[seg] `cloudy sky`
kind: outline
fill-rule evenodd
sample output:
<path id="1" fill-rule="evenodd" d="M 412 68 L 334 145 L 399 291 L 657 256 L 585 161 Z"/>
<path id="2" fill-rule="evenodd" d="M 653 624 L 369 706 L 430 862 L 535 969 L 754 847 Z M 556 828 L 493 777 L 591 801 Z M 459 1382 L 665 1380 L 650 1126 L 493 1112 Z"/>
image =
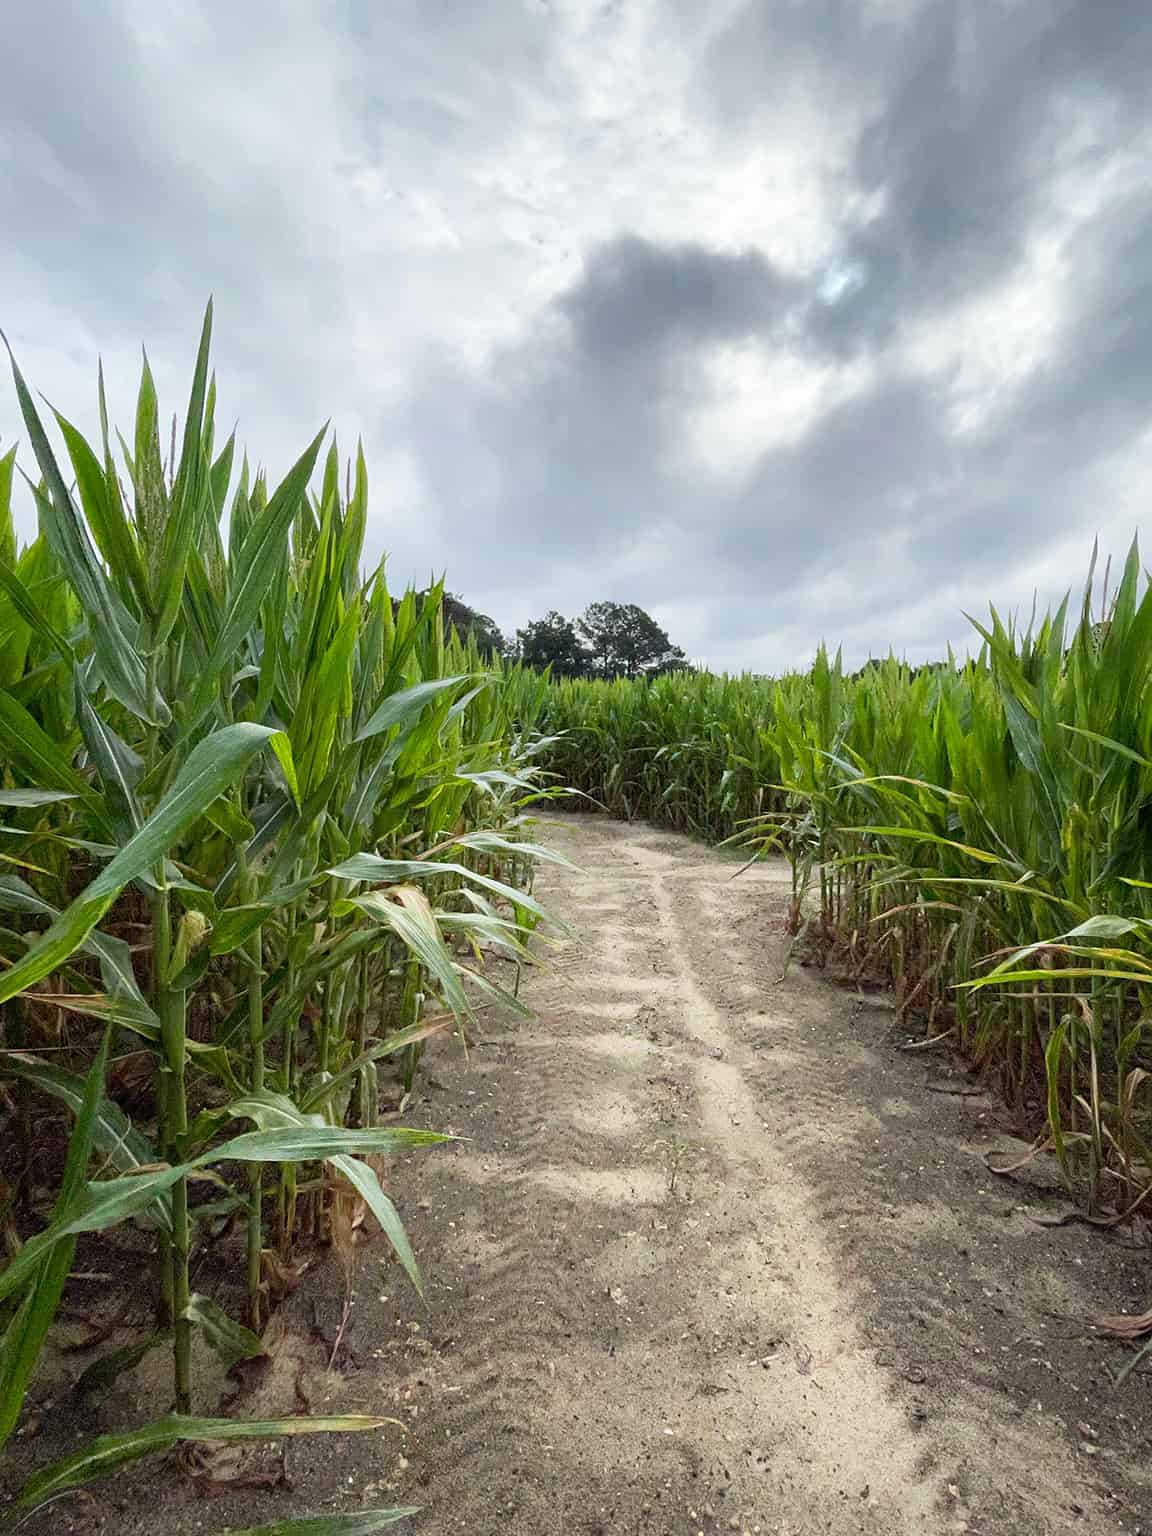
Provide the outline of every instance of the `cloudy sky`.
<path id="1" fill-rule="evenodd" d="M 435 571 L 508 630 L 553 606 L 570 613 L 601 597 L 642 603 L 696 659 L 768 671 L 804 661 L 823 637 L 857 660 L 892 648 L 919 660 L 969 632 L 960 611 L 1029 604 L 1081 581 L 1095 536 L 1117 555 L 1152 518 L 1152 7 L 1143 0 L 275 0 L 38 0 L 6 9 L 0 114 L 0 318 L 30 380 L 77 421 L 92 422 L 97 355 L 103 356 L 117 419 L 128 422 L 143 340 L 169 410 L 182 401 L 204 300 L 214 293 L 221 407 L 256 457 L 277 471 L 328 416 L 346 447 L 364 437 L 372 484 L 371 553 L 387 552 L 396 582 Z M 0 441 L 19 435 L 12 391 L 0 387 Z"/>

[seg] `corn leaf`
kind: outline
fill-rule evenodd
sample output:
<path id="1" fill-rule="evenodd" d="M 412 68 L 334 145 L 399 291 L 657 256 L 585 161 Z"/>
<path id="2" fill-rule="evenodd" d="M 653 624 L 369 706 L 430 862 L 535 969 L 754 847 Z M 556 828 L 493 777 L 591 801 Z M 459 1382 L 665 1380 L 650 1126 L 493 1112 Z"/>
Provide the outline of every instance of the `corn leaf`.
<path id="1" fill-rule="evenodd" d="M 8 1439 L 18 1419 L 27 1386 L 63 1292 L 75 1246 L 74 1240 L 57 1244 L 45 1251 L 43 1262 L 28 1269 L 29 1290 L 11 1320 L 0 1343 L 0 1446 Z M 57 1205 L 66 1209 L 81 1192 L 103 1098 L 104 1079 L 110 1039 L 107 1033 L 85 1082 L 70 1141 Z"/>
<path id="2" fill-rule="evenodd" d="M 284 1520 L 234 1533 L 233 1536 L 373 1536 L 377 1532 L 419 1513 L 419 1507 L 386 1510 L 349 1512 L 340 1514 Z"/>
<path id="3" fill-rule="evenodd" d="M 193 1292 L 182 1315 L 199 1328 L 210 1346 L 228 1368 L 243 1360 L 256 1358 L 266 1353 L 263 1341 L 249 1329 L 232 1319 L 211 1298 Z"/>
<path id="4" fill-rule="evenodd" d="M 88 1483 L 127 1463 L 183 1443 L 228 1442 L 265 1439 L 323 1433 L 370 1432 L 392 1424 L 404 1428 L 397 1420 L 378 1416 L 348 1415 L 325 1417 L 304 1416 L 262 1421 L 199 1418 L 171 1415 L 129 1432 L 99 1436 L 82 1449 L 42 1470 L 26 1484 L 17 1501 L 22 1507 L 35 1506 L 66 1490 Z"/>
<path id="5" fill-rule="evenodd" d="M 266 744 L 273 730 L 252 724 L 239 724 L 223 728 L 195 746 L 172 786 L 147 821 L 77 899 L 65 909 L 24 958 L 0 977 L 0 1002 L 9 999 L 52 972 L 81 945 L 121 891 L 130 882 L 160 860 L 176 840 L 240 774 L 252 756 Z"/>
<path id="6" fill-rule="evenodd" d="M 468 680 L 467 673 L 422 682 L 388 696 L 377 708 L 357 733 L 354 740 L 360 742 L 371 738 L 397 725 L 403 726 L 420 717 L 426 706 L 445 692 Z"/>
<path id="7" fill-rule="evenodd" d="M 110 1161 L 119 1172 L 132 1173 L 157 1161 L 155 1148 L 117 1104 L 102 1095 L 90 1111 L 92 1146 Z M 0 1077 L 18 1078 L 31 1083 L 41 1091 L 63 1102 L 77 1116 L 86 1111 L 86 1098 L 89 1080 L 29 1053 L 8 1050 L 0 1053 Z"/>

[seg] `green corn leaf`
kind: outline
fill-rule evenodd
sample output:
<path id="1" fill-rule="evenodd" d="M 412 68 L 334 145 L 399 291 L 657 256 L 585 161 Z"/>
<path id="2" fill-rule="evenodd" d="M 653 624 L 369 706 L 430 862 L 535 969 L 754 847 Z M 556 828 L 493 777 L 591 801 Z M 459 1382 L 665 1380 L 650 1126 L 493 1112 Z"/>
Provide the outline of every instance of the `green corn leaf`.
<path id="1" fill-rule="evenodd" d="M 208 945 L 209 953 L 216 956 L 232 953 L 247 941 L 267 920 L 276 909 L 272 904 L 260 903 L 229 908 L 219 912 L 214 922 Z"/>
<path id="2" fill-rule="evenodd" d="M 361 621 L 359 605 L 355 604 L 349 608 L 333 640 L 315 669 L 315 687 L 310 699 L 300 707 L 304 716 L 303 731 L 294 720 L 293 732 L 297 739 L 301 785 L 306 799 L 323 783 L 330 764 L 338 719 L 351 706 L 346 697 L 350 689 L 350 665 Z"/>
<path id="3" fill-rule="evenodd" d="M 143 761 L 102 718 L 93 706 L 84 685 L 81 669 L 75 670 L 75 702 L 77 719 L 85 743 L 100 776 L 108 802 L 130 831 L 138 831 L 144 819 L 134 791 L 145 769 Z"/>
<path id="4" fill-rule="evenodd" d="M 1101 967 L 1054 967 L 1050 969 L 1026 969 L 997 974 L 957 983 L 958 990 L 979 990 L 991 985 L 1029 981 L 1048 981 L 1078 978 L 1097 978 L 1120 982 L 1135 983 L 1145 986 L 1152 986 L 1152 971 L 1131 971 Z"/>
<path id="5" fill-rule="evenodd" d="M 182 603 L 185 575 L 194 541 L 205 520 L 203 515 L 210 503 L 210 470 L 205 458 L 211 447 L 202 440 L 213 308 L 209 300 L 204 319 L 185 424 L 182 450 L 161 532 L 160 556 L 155 574 L 153 606 L 156 617 L 149 634 L 148 649 L 154 653 L 160 649 L 170 636 Z"/>
<path id="6" fill-rule="evenodd" d="M 159 564 L 159 581 L 152 600 L 158 613 L 147 633 L 146 649 L 151 655 L 159 652 L 171 635 L 181 609 L 186 574 L 194 540 L 201 528 L 205 498 L 197 484 L 189 484 L 181 494 L 172 494 L 163 531 L 163 544 Z"/>
<path id="7" fill-rule="evenodd" d="M 423 1295 L 422 1282 L 416 1260 L 396 1208 L 383 1189 L 374 1170 L 349 1153 L 369 1151 L 394 1151 L 400 1148 L 427 1145 L 448 1139 L 435 1133 L 394 1131 L 369 1133 L 371 1144 L 356 1143 L 354 1139 L 360 1133 L 336 1130 L 334 1138 L 328 1136 L 335 1128 L 328 1126 L 321 1116 L 300 1108 L 284 1095 L 267 1092 L 243 1097 L 227 1106 L 232 1117 L 252 1119 L 262 1130 L 254 1135 L 266 1138 L 266 1144 L 277 1145 L 271 1138 L 293 1136 L 292 1146 L 329 1147 L 330 1151 L 291 1152 L 291 1161 L 317 1155 L 325 1157 L 363 1197 L 419 1293 Z M 434 1032 L 429 1026 L 419 1026 L 402 1034 L 407 1037 L 401 1045 L 393 1041 L 377 1054 L 385 1055 Z M 376 1135 L 388 1138 L 403 1137 L 402 1141 L 375 1142 Z M 325 1085 L 328 1094 L 336 1090 L 335 1079 Z M 434 1028 L 444 1027 L 441 1021 Z"/>
<path id="8" fill-rule="evenodd" d="M 11 491 L 13 482 L 16 456 L 16 445 L 0 456 L 0 556 L 6 565 L 14 565 L 17 557 L 17 543 L 11 508 Z"/>
<path id="9" fill-rule="evenodd" d="M 206 1296 L 193 1293 L 183 1314 L 185 1318 L 199 1328 L 210 1346 L 228 1369 L 242 1360 L 258 1358 L 266 1353 L 263 1341 L 249 1329 L 230 1318 L 216 1303 Z"/>
<path id="10" fill-rule="evenodd" d="M 1079 910 L 1076 904 L 1066 899 L 1021 881 L 1010 881 L 976 877 L 946 877 L 935 873 L 921 874 L 915 871 L 901 871 L 900 878 L 931 886 L 966 887 L 991 891 L 1037 900 L 1064 908 L 1073 913 Z"/>
<path id="11" fill-rule="evenodd" d="M 98 959 L 105 988 L 111 1001 L 130 1003 L 134 1016 L 144 1027 L 159 1027 L 159 1020 L 143 996 L 136 981 L 129 945 L 123 940 L 93 928 L 78 947 L 81 951 Z M 14 911 L 58 920 L 59 910 L 40 897 L 20 876 L 1 876 L 0 881 L 0 911 Z"/>
<path id="12" fill-rule="evenodd" d="M 160 1196 L 189 1171 L 188 1167 L 163 1167 L 142 1173 L 87 1185 L 55 1217 L 50 1225 L 25 1243 L 0 1274 L 0 1300 L 22 1289 L 43 1261 L 63 1244 L 81 1233 L 104 1230 L 141 1214 Z"/>
<path id="13" fill-rule="evenodd" d="M 329 1159 L 345 1155 L 380 1153 L 394 1154 L 408 1149 L 446 1142 L 454 1138 L 439 1133 L 403 1128 L 381 1129 L 364 1129 L 309 1125 L 274 1130 L 250 1132 L 232 1139 L 202 1155 L 193 1166 L 199 1166 L 235 1161 L 251 1163 L 294 1162 Z"/>
<path id="14" fill-rule="evenodd" d="M 854 826 L 847 830 L 859 835 L 907 839 L 915 842 L 950 848 L 980 862 L 990 864 L 1001 864 L 1005 862 L 1002 858 L 983 849 L 953 840 L 918 828 L 883 826 Z"/>
<path id="15" fill-rule="evenodd" d="M 96 543 L 114 577 L 127 583 L 140 612 L 146 612 L 148 603 L 147 581 L 135 536 L 124 509 L 114 471 L 107 456 L 103 466 L 82 434 L 58 411 L 54 414 L 68 451 L 84 512 Z M 101 371 L 100 384 L 101 403 L 103 409 L 103 380 Z"/>
<path id="16" fill-rule="evenodd" d="M 91 1144 L 121 1173 L 131 1173 L 158 1161 L 155 1149 L 119 1106 L 102 1096 L 91 1111 Z M 14 1077 L 30 1082 L 41 1091 L 63 1102 L 77 1116 L 85 1110 L 88 1080 L 31 1054 L 19 1051 L 0 1051 L 0 1077 Z"/>
<path id="17" fill-rule="evenodd" d="M 503 954 L 532 964 L 533 956 L 524 941 L 525 930 L 514 921 L 484 911 L 462 912 L 436 912 L 436 918 L 442 932 L 462 934 L 475 948 L 478 941 L 483 940 L 499 949 Z M 469 896 L 482 901 L 475 893 L 467 892 Z"/>
<path id="18" fill-rule="evenodd" d="M 283 1520 L 233 1533 L 233 1536 L 373 1536 L 377 1532 L 419 1513 L 419 1507 L 384 1510 L 349 1512 L 341 1514 Z"/>
<path id="19" fill-rule="evenodd" d="M 171 1415 L 129 1432 L 99 1436 L 82 1449 L 42 1470 L 23 1488 L 18 1501 L 22 1507 L 35 1506 L 64 1491 L 91 1482 L 128 1463 L 180 1443 L 231 1442 L 245 1440 L 266 1440 L 318 1433 L 371 1432 L 392 1425 L 403 1428 L 398 1420 L 377 1416 L 351 1415 L 324 1417 L 303 1416 L 264 1421 L 244 1421 Z"/>
<path id="20" fill-rule="evenodd" d="M 950 801 L 958 803 L 968 799 L 965 795 L 941 785 L 907 775 L 899 774 L 880 774 L 869 777 L 856 777 L 851 765 L 840 763 L 850 775 L 846 782 L 848 787 L 858 788 L 888 783 L 902 783 L 914 787 L 925 789 Z M 900 800 L 908 797 L 897 796 Z"/>
<path id="21" fill-rule="evenodd" d="M 1139 931 L 1152 925 L 1147 919 L 1135 918 L 1131 919 L 1105 914 L 1096 914 L 1059 937 L 1055 942 L 1076 938 L 1090 938 L 1113 939 L 1120 938 Z"/>
<path id="22" fill-rule="evenodd" d="M 89 794 L 88 787 L 74 769 L 69 757 L 45 731 L 28 710 L 9 692 L 0 690 L 0 754 L 24 776 L 43 789 L 55 788 L 82 795 Z"/>
<path id="23" fill-rule="evenodd" d="M 485 994 L 501 1006 L 523 1017 L 531 1017 L 531 1010 L 509 990 L 495 982 L 481 971 L 465 967 L 461 967 L 463 973 L 477 990 Z"/>
<path id="24" fill-rule="evenodd" d="M 496 895 L 526 909 L 542 920 L 548 920 L 548 912 L 528 893 L 454 862 L 422 860 L 392 860 L 369 854 L 356 854 L 326 872 L 330 875 L 343 880 L 392 884 L 419 877 L 449 874 L 481 886 Z"/>
<path id="25" fill-rule="evenodd" d="M 397 725 L 404 725 L 419 717 L 428 704 L 448 690 L 469 679 L 468 673 L 426 681 L 390 695 L 380 704 L 354 738 L 355 742 L 361 742 Z"/>
<path id="26" fill-rule="evenodd" d="M 474 687 L 468 690 L 453 702 L 445 717 L 445 724 L 448 724 L 463 714 L 470 704 L 482 694 L 485 688 L 489 686 L 490 680 L 486 679 Z"/>
<path id="27" fill-rule="evenodd" d="M 48 492 L 47 497 L 35 492 L 45 533 L 90 619 L 93 644 L 108 685 L 125 706 L 153 724 L 166 724 L 171 717 L 165 702 L 149 687 L 144 665 L 133 644 L 132 621 L 109 583 L 90 540 L 86 527 L 73 502 L 27 386 L 9 350 L 12 370 L 22 414 Z"/>
<path id="28" fill-rule="evenodd" d="M 135 491 L 135 519 L 150 585 L 152 611 L 156 612 L 155 590 L 159 573 L 161 541 L 167 505 L 167 498 L 159 436 L 159 410 L 156 390 L 147 355 L 144 350 L 138 394 L 132 456 L 121 440 Z"/>
<path id="29" fill-rule="evenodd" d="M 281 768 L 286 784 L 295 806 L 299 809 L 301 805 L 301 796 L 296 767 L 289 738 L 286 733 L 278 732 L 272 741 L 272 747 Z"/>
<path id="30" fill-rule="evenodd" d="M 452 846 L 471 848 L 481 852 L 511 854 L 515 857 L 550 863 L 572 870 L 578 869 L 565 855 L 544 845 L 527 842 L 515 842 L 499 834 L 483 830 L 462 834 L 452 839 Z"/>
<path id="31" fill-rule="evenodd" d="M 399 1214 L 394 1204 L 384 1190 L 375 1171 L 360 1159 L 353 1157 L 338 1157 L 331 1160 L 333 1165 L 359 1193 L 376 1219 L 419 1295 L 424 1296 L 423 1280 L 414 1254 Z"/>
<path id="32" fill-rule="evenodd" d="M 397 935 L 438 985 L 447 1005 L 458 1018 L 471 1017 L 472 1007 L 461 981 L 456 963 L 445 944 L 433 911 L 424 893 L 414 886 L 397 885 L 385 892 L 372 892 L 354 899 L 356 906 Z"/>
<path id="33" fill-rule="evenodd" d="M 1105 747 L 1110 751 L 1146 769 L 1152 769 L 1152 759 L 1109 737 L 1093 731 L 1061 721 L 1062 728 L 1068 731 Z"/>
<path id="34" fill-rule="evenodd" d="M 227 611 L 206 665 L 206 687 L 214 687 L 214 679 L 238 651 L 254 625 L 279 563 L 284 559 L 286 535 L 313 470 L 327 427 L 316 437 L 288 473 L 246 537 L 237 557 L 235 579 Z"/>
<path id="35" fill-rule="evenodd" d="M 8 1439 L 17 1421 L 31 1375 L 62 1295 L 75 1247 L 74 1239 L 46 1248 L 42 1263 L 28 1266 L 25 1274 L 30 1288 L 9 1324 L 0 1343 L 0 1446 Z M 83 1088 L 70 1141 L 57 1204 L 58 1210 L 67 1208 L 80 1196 L 102 1104 L 109 1040 L 107 1031 Z"/>
<path id="36" fill-rule="evenodd" d="M 253 825 L 236 807 L 228 797 L 221 796 L 205 809 L 205 818 L 234 844 L 241 845 L 247 844 L 254 836 L 255 830 Z"/>
<path id="37" fill-rule="evenodd" d="M 17 573 L 0 561 L 0 584 L 25 623 L 63 656 L 70 660 L 73 654 L 69 640 L 51 624 L 42 603 L 38 603 L 32 593 L 27 589 Z"/>
<path id="38" fill-rule="evenodd" d="M 363 1066 L 407 1049 L 455 1026 L 457 1021 L 451 1014 L 437 1019 L 427 1020 L 399 1031 L 359 1054 L 342 1069 L 312 1089 L 302 1102 L 301 1108 L 306 1113 L 320 1109 L 334 1095 L 350 1084 Z"/>
<path id="39" fill-rule="evenodd" d="M 210 477 L 211 505 L 217 521 L 222 517 L 230 484 L 235 451 L 235 433 L 233 432 L 227 440 L 224 447 L 214 461 L 211 468 Z"/>
<path id="40" fill-rule="evenodd" d="M 209 382 L 209 364 L 214 304 L 210 297 L 206 305 L 185 421 L 181 455 L 174 482 L 174 498 L 188 492 L 200 473 L 204 456 L 202 437 L 205 420 L 205 403 Z"/>
<path id="41" fill-rule="evenodd" d="M 30 809 L 77 799 L 76 793 L 67 791 L 23 789 L 0 790 L 0 806 L 7 808 Z"/>
<path id="42" fill-rule="evenodd" d="M 48 975 L 80 947 L 124 887 L 162 859 L 179 837 L 203 814 L 207 806 L 238 777 L 254 754 L 267 744 L 274 732 L 269 728 L 248 723 L 229 726 L 204 739 L 191 752 L 171 788 L 146 822 L 79 897 L 62 913 L 20 961 L 0 977 L 0 1001 L 4 1001 Z"/>

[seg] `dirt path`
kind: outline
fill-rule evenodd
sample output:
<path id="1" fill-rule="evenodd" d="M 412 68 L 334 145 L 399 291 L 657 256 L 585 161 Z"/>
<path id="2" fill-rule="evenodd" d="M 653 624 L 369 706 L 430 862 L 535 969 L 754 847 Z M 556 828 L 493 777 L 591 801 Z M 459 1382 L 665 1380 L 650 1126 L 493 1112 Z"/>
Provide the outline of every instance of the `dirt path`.
<path id="1" fill-rule="evenodd" d="M 987 1098 L 925 1091 L 941 1071 L 884 1044 L 892 1016 L 854 1005 L 797 968 L 780 987 L 786 869 L 762 866 L 733 880 L 734 864 L 684 839 L 588 817 L 566 819 L 550 837 L 583 871 L 549 876 L 543 897 L 573 928 L 550 974 L 527 985 L 535 1020 L 494 1022 L 467 1067 L 442 1052 L 432 1073 L 426 1117 L 473 1139 L 415 1174 L 427 1208 L 413 1215 L 413 1236 L 433 1275 L 433 1308 L 410 1400 L 420 1410 L 396 1492 L 426 1506 L 420 1531 L 486 1533 L 850 1533 L 1135 1531 L 1148 1510 L 1148 1382 L 1106 1403 L 1102 1360 L 1119 1361 L 1067 1318 L 1142 1301 L 1147 1258 L 1078 1228 L 1043 1230 L 1030 1221 L 1019 1190 L 987 1176 L 977 1154 L 997 1136 Z"/>
<path id="2" fill-rule="evenodd" d="M 901 1053 L 891 1040 L 892 1014 L 860 1005 L 797 967 L 780 986 L 787 871 L 763 866 L 732 880 L 734 864 L 685 839 L 587 817 L 559 819 L 547 837 L 582 867 L 578 875 L 549 871 L 542 898 L 572 926 L 550 972 L 525 981 L 534 1019 L 489 1015 L 468 1059 L 448 1041 L 428 1054 L 414 1118 L 469 1139 L 395 1167 L 391 1178 L 429 1278 L 429 1309 L 422 1312 L 377 1243 L 365 1252 L 336 1370 L 302 1376 L 311 1408 L 396 1412 L 411 1426 L 401 1454 L 395 1434 L 294 1446 L 291 1491 L 265 1490 L 174 1510 L 165 1530 L 209 1533 L 292 1513 L 390 1503 L 421 1504 L 413 1536 L 694 1536 L 698 1532 L 1018 1535 L 1150 1530 L 1151 1394 L 1147 1378 L 1109 1396 L 1108 1375 L 1125 1357 L 1082 1327 L 1083 1315 L 1147 1305 L 1148 1254 L 1079 1227 L 1039 1228 L 1030 1217 L 1060 1208 L 1058 1194 L 992 1179 L 980 1154 L 1005 1140 L 992 1104 L 941 1060 Z M 332 1340 L 340 1319 L 342 1295 L 332 1270 L 311 1275 L 288 1309 Z"/>

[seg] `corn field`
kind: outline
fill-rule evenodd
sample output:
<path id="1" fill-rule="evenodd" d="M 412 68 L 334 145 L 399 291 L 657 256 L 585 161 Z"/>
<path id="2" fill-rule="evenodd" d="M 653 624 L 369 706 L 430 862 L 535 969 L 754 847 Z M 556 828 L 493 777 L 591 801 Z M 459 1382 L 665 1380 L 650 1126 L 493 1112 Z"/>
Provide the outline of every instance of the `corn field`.
<path id="1" fill-rule="evenodd" d="M 0 457 L 0 954 L 0 1125 L 0 1224 L 0 1445 L 16 1428 L 80 1241 L 121 1241 L 154 1275 L 155 1330 L 111 1370 L 156 1347 L 171 1352 L 171 1416 L 106 1437 L 36 1474 L 17 1501 L 26 1510 L 132 1459 L 187 1441 L 380 1428 L 380 1418 L 298 1418 L 259 1424 L 193 1417 L 191 1361 L 196 1334 L 231 1362 L 261 1353 L 260 1332 L 296 1249 L 332 1238 L 350 1199 L 373 1216 L 414 1286 L 421 1274 L 386 1185 L 385 1160 L 444 1139 L 381 1118 L 382 1072 L 410 1086 L 425 1040 L 442 1029 L 464 1031 L 478 1005 L 510 1005 L 541 910 L 531 893 L 531 865 L 546 852 L 525 839 L 527 811 L 543 792 L 533 735 L 547 683 L 485 662 L 441 622 L 441 587 L 392 599 L 382 564 L 365 579 L 362 563 L 368 500 L 363 456 L 345 467 L 322 431 L 273 489 L 228 440 L 216 443 L 208 309 L 182 431 L 167 433 L 145 361 L 131 441 L 111 432 L 100 378 L 98 439 L 89 442 L 64 416 L 40 407 L 12 362 L 28 447 Z M 218 1242 L 236 1258 L 224 1297 L 195 1292 L 192 1262 Z M 291 1530 L 334 1533 L 382 1529 L 399 1510 L 294 1522 Z M 22 471 L 34 500 L 39 536 L 20 549 L 12 517 L 13 479 Z"/>
<path id="2" fill-rule="evenodd" d="M 1096 596 L 1092 572 L 1078 612 L 1068 604 L 1021 629 L 993 614 L 978 630 L 979 655 L 913 671 L 894 658 L 848 675 L 823 651 L 809 672 L 778 679 L 676 675 L 645 681 L 557 681 L 548 698 L 549 767 L 610 811 L 741 845 L 754 856 L 781 852 L 792 865 L 791 929 L 823 963 L 831 959 L 857 983 L 892 981 L 904 1016 L 921 1018 L 925 1037 L 945 1039 L 996 1083 L 1092 1210 L 1130 1211 L 1152 1188 L 1152 1015 L 1152 597 L 1134 545 L 1115 590 Z"/>

